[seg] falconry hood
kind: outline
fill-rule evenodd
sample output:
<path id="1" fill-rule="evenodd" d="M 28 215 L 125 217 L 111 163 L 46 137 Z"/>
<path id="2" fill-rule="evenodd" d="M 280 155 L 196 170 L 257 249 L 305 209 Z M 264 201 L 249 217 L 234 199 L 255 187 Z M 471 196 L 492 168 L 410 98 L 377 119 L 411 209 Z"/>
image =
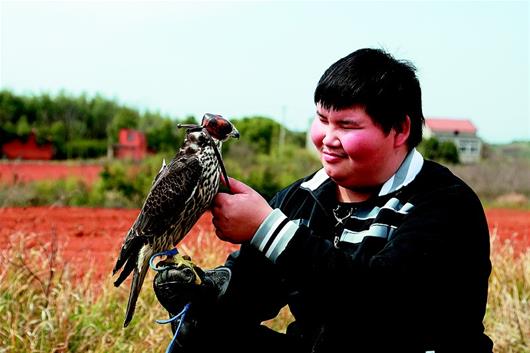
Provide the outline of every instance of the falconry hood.
<path id="1" fill-rule="evenodd" d="M 229 183 L 227 174 L 220 153 L 220 148 L 222 143 L 232 137 L 237 139 L 241 136 L 238 131 L 230 121 L 217 114 L 206 113 L 203 117 L 201 125 L 191 124 L 178 124 L 177 128 L 187 128 L 187 134 L 198 132 L 204 132 L 208 140 L 210 145 L 213 149 L 223 175 L 225 183 L 229 190 L 231 189 Z"/>
<path id="2" fill-rule="evenodd" d="M 211 136 L 220 141 L 225 141 L 232 137 L 237 138 L 240 136 L 238 130 L 226 119 L 221 116 L 207 113 L 203 117 L 201 125 Z"/>

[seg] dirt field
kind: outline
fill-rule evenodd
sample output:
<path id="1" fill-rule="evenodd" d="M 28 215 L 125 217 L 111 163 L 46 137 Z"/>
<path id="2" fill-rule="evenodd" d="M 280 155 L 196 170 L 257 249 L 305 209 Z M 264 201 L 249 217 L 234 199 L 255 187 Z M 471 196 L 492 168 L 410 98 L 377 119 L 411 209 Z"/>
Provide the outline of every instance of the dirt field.
<path id="1" fill-rule="evenodd" d="M 519 251 L 530 247 L 530 211 L 509 209 L 487 209 L 486 214 L 488 221 L 491 236 L 494 242 L 511 242 L 516 250 Z"/>
<path id="2" fill-rule="evenodd" d="M 6 248 L 12 242 L 19 242 L 21 236 L 27 240 L 26 248 L 49 242 L 54 235 L 65 261 L 71 264 L 80 274 L 90 268 L 94 269 L 99 278 L 110 274 L 125 233 L 129 228 L 138 214 L 139 210 L 77 208 L 61 207 L 34 207 L 30 208 L 0 208 L 0 248 Z M 511 241 L 518 250 L 530 247 L 530 211 L 499 209 L 490 209 L 486 211 L 492 236 L 496 242 Z M 190 249 L 199 251 L 205 247 L 223 252 L 222 258 L 237 247 L 219 241 L 212 233 L 211 214 L 205 214 L 180 246 L 183 250 Z"/>
<path id="3" fill-rule="evenodd" d="M 18 245 L 22 236 L 25 242 L 25 247 L 28 248 L 49 243 L 54 237 L 63 258 L 81 276 L 83 271 L 93 269 L 98 278 L 110 274 L 125 235 L 138 214 L 139 210 L 115 209 L 104 209 L 68 207 L 30 207 L 26 208 L 0 208 L 0 249 Z M 214 248 L 224 253 L 223 258 L 237 247 L 230 244 L 223 243 L 214 236 L 206 236 L 212 233 L 211 216 L 208 212 L 202 217 L 179 247 L 189 254 L 188 249 Z"/>

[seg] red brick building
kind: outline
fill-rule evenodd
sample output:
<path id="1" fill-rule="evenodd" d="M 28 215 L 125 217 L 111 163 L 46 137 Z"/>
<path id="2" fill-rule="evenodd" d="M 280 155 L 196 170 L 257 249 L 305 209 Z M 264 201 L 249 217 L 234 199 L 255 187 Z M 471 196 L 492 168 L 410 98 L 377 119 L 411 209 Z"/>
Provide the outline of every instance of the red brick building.
<path id="1" fill-rule="evenodd" d="M 140 131 L 132 129 L 120 129 L 118 138 L 119 142 L 115 144 L 113 150 L 115 158 L 121 159 L 130 158 L 128 159 L 140 160 L 144 158 L 147 154 L 147 141 L 144 133 Z"/>
<path id="2" fill-rule="evenodd" d="M 37 144 L 36 136 L 34 132 L 31 132 L 26 141 L 19 139 L 13 140 L 2 145 L 2 155 L 6 156 L 9 159 L 39 160 L 51 160 L 55 151 L 51 143 L 41 144 L 42 145 Z"/>

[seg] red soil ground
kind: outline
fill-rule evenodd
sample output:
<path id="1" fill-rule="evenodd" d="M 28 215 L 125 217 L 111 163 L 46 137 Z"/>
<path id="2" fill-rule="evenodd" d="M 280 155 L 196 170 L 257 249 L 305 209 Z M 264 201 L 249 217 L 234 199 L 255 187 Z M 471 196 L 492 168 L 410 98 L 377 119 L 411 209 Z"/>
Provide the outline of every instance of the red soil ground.
<path id="1" fill-rule="evenodd" d="M 103 209 L 75 207 L 29 207 L 27 208 L 0 208 L 0 249 L 19 246 L 22 238 L 26 249 L 36 247 L 48 252 L 43 245 L 49 244 L 54 237 L 63 262 L 67 263 L 79 278 L 86 271 L 92 268 L 97 278 L 110 275 L 123 241 L 125 235 L 140 211 L 136 209 Z M 222 242 L 213 235 L 213 227 L 211 223 L 211 216 L 208 212 L 202 217 L 179 247 L 188 253 L 199 258 L 201 249 L 205 248 L 209 251 L 215 250 L 219 252 L 218 257 L 224 260 L 231 251 L 235 250 L 236 246 Z"/>
<path id="2" fill-rule="evenodd" d="M 22 236 L 27 241 L 26 248 L 37 246 L 41 244 L 49 243 L 54 235 L 63 258 L 79 276 L 92 267 L 98 277 L 110 275 L 112 267 L 122 243 L 125 234 L 137 216 L 139 210 L 56 207 L 32 207 L 28 208 L 0 208 L 0 249 L 5 249 L 10 246 L 16 246 Z M 519 252 L 530 247 L 530 211 L 503 209 L 488 209 L 486 212 L 492 237 L 496 243 L 510 241 Z M 229 252 L 235 250 L 235 246 L 220 241 L 212 234 L 211 214 L 205 214 L 178 248 L 192 250 L 194 258 L 201 250 L 221 252 L 216 258 L 224 259 Z"/>
<path id="3" fill-rule="evenodd" d="M 0 183 L 6 183 L 11 184 L 19 182 L 29 182 L 39 180 L 50 180 L 65 179 L 69 177 L 75 177 L 83 180 L 90 185 L 97 179 L 102 169 L 101 165 L 95 164 L 85 164 L 74 162 L 60 162 L 38 161 L 21 161 L 11 162 L 0 162 Z"/>

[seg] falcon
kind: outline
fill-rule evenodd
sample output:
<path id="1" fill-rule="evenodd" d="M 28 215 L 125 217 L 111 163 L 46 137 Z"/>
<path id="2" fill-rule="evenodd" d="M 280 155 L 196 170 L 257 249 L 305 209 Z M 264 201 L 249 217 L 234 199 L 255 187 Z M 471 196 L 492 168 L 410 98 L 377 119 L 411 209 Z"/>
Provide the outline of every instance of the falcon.
<path id="1" fill-rule="evenodd" d="M 154 254 L 174 248 L 184 237 L 210 205 L 219 188 L 221 172 L 225 181 L 228 181 L 220 153 L 222 143 L 232 137 L 239 138 L 239 132 L 228 120 L 219 115 L 205 114 L 200 125 L 179 124 L 179 127 L 187 128 L 186 136 L 182 146 L 168 165 L 164 161 L 160 170 L 154 179 L 151 188 L 139 214 L 125 237 L 120 253 L 113 271 L 114 276 L 121 268 L 121 273 L 114 283 L 117 288 L 132 272 L 133 276 L 126 312 L 124 327 L 128 326 L 133 316 L 138 297 L 149 266 L 149 260 Z"/>

